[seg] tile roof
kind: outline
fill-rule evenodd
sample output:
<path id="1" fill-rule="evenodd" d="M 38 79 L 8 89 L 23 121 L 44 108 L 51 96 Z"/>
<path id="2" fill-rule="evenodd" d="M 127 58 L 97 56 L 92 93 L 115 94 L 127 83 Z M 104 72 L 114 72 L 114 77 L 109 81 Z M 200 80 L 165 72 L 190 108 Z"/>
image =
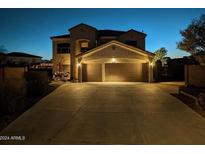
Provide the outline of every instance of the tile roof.
<path id="1" fill-rule="evenodd" d="M 43 58 L 39 56 L 38 56 L 25 53 L 21 52 L 10 52 L 12 53 L 8 53 L 7 55 L 13 57 L 28 57 L 39 58 Z"/>
<path id="2" fill-rule="evenodd" d="M 127 32 L 128 31 L 124 31 L 112 30 L 107 29 L 103 30 L 99 30 L 97 31 L 98 35 L 98 37 L 106 36 L 110 37 L 108 36 L 118 36 L 123 34 Z M 64 34 L 66 35 L 59 35 L 50 37 L 51 39 L 56 38 L 68 38 L 71 36 L 68 34 Z M 134 30 L 132 30 L 138 33 L 146 35 L 145 33 Z"/>
<path id="3" fill-rule="evenodd" d="M 118 36 L 127 32 L 123 31 L 111 30 L 98 30 L 98 35 L 99 37 L 104 36 Z"/>
<path id="4" fill-rule="evenodd" d="M 84 23 L 80 23 L 80 24 L 74 26 L 69 29 L 69 31 L 75 28 L 83 25 L 92 29 L 97 30 L 96 28 Z"/>
<path id="5" fill-rule="evenodd" d="M 68 34 L 64 34 L 66 35 L 59 35 L 50 37 L 51 39 L 56 38 L 69 38 L 71 36 Z"/>

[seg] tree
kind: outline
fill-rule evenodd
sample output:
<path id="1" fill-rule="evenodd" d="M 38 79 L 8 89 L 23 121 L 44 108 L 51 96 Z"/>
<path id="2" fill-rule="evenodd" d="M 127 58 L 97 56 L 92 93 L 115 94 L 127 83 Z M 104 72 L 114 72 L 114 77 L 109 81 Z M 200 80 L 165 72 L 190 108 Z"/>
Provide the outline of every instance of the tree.
<path id="1" fill-rule="evenodd" d="M 177 48 L 178 48 L 187 52 L 188 52 L 195 57 L 196 56 L 204 55 L 205 53 L 205 13 L 198 18 L 194 19 L 188 27 L 184 30 L 180 31 L 180 33 L 182 36 L 183 37 L 181 41 L 177 43 Z"/>
<path id="2" fill-rule="evenodd" d="M 162 62 L 164 57 L 166 56 L 168 51 L 167 50 L 167 49 L 163 47 L 159 49 L 154 52 L 155 55 L 153 59 L 153 62 L 155 62 L 159 60 Z"/>

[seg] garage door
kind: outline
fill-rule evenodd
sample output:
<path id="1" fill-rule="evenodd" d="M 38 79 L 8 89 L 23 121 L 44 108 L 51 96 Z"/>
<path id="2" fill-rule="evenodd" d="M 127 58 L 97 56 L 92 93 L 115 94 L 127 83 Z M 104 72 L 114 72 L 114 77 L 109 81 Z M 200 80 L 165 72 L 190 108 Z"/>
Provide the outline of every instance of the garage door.
<path id="1" fill-rule="evenodd" d="M 82 67 L 82 81 L 87 82 L 101 82 L 102 80 L 102 65 L 100 64 L 83 64 Z"/>
<path id="2" fill-rule="evenodd" d="M 147 81 L 147 64 L 135 63 L 108 63 L 110 64 L 105 64 L 105 81 L 110 82 L 138 82 Z"/>

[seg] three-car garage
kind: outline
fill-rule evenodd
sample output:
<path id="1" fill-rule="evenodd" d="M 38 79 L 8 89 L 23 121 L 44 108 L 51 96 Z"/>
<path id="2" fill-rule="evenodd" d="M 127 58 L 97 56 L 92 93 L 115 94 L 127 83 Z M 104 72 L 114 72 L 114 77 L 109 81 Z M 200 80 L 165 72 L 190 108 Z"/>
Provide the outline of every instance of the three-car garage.
<path id="1" fill-rule="evenodd" d="M 76 60 L 77 62 L 75 66 L 77 66 L 76 77 L 81 82 L 151 82 L 153 73 L 152 75 L 153 69 L 152 71 L 151 61 L 153 57 L 153 54 L 143 50 L 129 46 L 120 42 L 116 41 L 112 41 L 108 43 L 95 48 L 85 53 L 82 53 L 76 56 Z"/>
<path id="2" fill-rule="evenodd" d="M 108 82 L 147 82 L 148 80 L 148 64 L 146 63 L 105 63 L 101 64 L 97 63 L 91 63 L 89 64 L 83 64 L 82 67 L 82 81 L 85 82 L 103 82 L 101 81 Z"/>

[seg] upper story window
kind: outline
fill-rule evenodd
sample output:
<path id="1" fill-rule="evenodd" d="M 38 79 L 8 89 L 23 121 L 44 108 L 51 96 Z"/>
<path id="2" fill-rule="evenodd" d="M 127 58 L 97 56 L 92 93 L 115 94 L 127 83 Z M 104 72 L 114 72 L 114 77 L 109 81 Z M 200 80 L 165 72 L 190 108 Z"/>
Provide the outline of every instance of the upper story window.
<path id="1" fill-rule="evenodd" d="M 60 54 L 70 53 L 70 44 L 68 43 L 60 43 L 58 44 L 57 45 L 57 53 Z"/>
<path id="2" fill-rule="evenodd" d="M 137 47 L 137 41 L 126 41 L 126 44 L 132 46 Z"/>
<path id="3" fill-rule="evenodd" d="M 81 52 L 85 52 L 88 51 L 89 47 L 89 42 L 87 41 L 82 41 L 84 42 L 80 42 L 80 44 Z"/>

